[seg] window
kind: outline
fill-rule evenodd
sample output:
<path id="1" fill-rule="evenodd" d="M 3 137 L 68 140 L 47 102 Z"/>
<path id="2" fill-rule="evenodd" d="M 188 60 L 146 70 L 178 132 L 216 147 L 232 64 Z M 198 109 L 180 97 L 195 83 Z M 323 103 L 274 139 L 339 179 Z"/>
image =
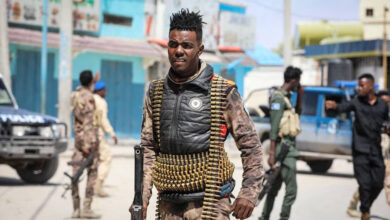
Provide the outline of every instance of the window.
<path id="1" fill-rule="evenodd" d="M 104 13 L 104 17 L 103 22 L 106 24 L 111 24 L 116 25 L 125 26 L 129 27 L 132 26 L 132 17 L 128 17 L 115 15 L 111 14 Z"/>
<path id="2" fill-rule="evenodd" d="M 317 114 L 318 93 L 311 93 L 307 92 L 303 94 L 302 101 L 302 115 L 307 116 L 316 116 Z"/>
<path id="3" fill-rule="evenodd" d="M 367 8 L 366 11 L 366 16 L 369 17 L 373 17 L 374 16 L 374 12 L 372 8 Z"/>

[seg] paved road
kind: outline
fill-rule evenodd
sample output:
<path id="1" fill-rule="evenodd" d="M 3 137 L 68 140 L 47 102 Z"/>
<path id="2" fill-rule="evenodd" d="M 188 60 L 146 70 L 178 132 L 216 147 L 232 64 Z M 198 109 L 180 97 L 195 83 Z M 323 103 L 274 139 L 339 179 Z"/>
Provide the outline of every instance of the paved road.
<path id="1" fill-rule="evenodd" d="M 63 185 L 67 180 L 62 172 L 71 170 L 65 163 L 70 159 L 71 151 L 61 155 L 59 170 L 47 185 L 28 185 L 21 181 L 14 170 L 4 165 L 0 165 L 0 220 L 40 220 L 69 219 L 72 210 L 70 192 L 65 199 L 60 198 L 63 191 Z M 358 185 L 352 176 L 352 164 L 344 161 L 335 161 L 328 175 L 312 175 L 304 162 L 298 162 L 298 185 L 299 189 L 297 200 L 293 207 L 291 220 L 338 220 L 351 219 L 344 213 L 352 194 Z M 118 219 L 129 219 L 128 208 L 133 197 L 133 178 L 132 174 L 134 162 L 132 148 L 124 147 L 113 147 L 114 156 L 111 173 L 104 188 L 113 196 L 104 199 L 100 198 L 94 199 L 93 208 L 103 215 L 103 219 L 111 220 Z M 372 209 L 372 214 L 378 217 L 374 219 L 390 220 L 390 206 L 386 204 L 383 191 L 375 202 Z M 239 154 L 235 149 L 228 147 L 229 152 L 236 166 L 235 178 L 240 184 L 242 169 Z M 272 219 L 278 219 L 282 199 L 281 195 L 276 201 Z M 155 203 L 155 197 L 153 197 L 148 212 L 148 219 L 153 219 Z M 255 220 L 260 215 L 263 203 L 255 209 L 253 216 L 249 219 Z M 239 190 L 237 186 L 233 194 L 237 195 Z M 85 188 L 85 180 L 80 184 Z"/>

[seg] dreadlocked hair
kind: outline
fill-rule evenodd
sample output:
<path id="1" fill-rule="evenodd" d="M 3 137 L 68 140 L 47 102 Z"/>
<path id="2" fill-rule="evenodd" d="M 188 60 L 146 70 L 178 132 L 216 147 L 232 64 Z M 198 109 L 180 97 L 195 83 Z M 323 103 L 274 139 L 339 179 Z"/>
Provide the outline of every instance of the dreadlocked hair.
<path id="1" fill-rule="evenodd" d="M 197 36 L 197 41 L 201 43 L 202 41 L 202 25 L 207 23 L 202 21 L 202 15 L 200 15 L 199 11 L 197 12 L 191 12 L 187 9 L 182 8 L 181 10 L 177 12 L 172 14 L 170 18 L 170 29 L 169 31 L 175 30 L 186 31 L 195 31 Z"/>

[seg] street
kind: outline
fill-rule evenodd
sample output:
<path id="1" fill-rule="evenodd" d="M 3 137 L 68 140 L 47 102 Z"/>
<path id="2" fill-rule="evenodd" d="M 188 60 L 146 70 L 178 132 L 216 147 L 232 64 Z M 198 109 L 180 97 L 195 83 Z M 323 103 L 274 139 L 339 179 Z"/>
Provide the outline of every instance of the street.
<path id="1" fill-rule="evenodd" d="M 54 177 L 46 185 L 29 185 L 22 182 L 13 169 L 5 165 L 0 165 L 0 211 L 2 220 L 38 220 L 69 219 L 72 212 L 72 205 L 70 191 L 67 192 L 65 199 L 61 198 L 64 189 L 63 184 L 70 181 L 63 175 L 64 171 L 70 172 L 70 167 L 65 164 L 70 158 L 72 152 L 69 148 L 65 154 L 61 154 L 60 165 Z M 327 175 L 314 175 L 309 172 L 309 167 L 302 161 L 298 161 L 298 196 L 292 210 L 291 220 L 325 220 L 354 219 L 348 217 L 345 212 L 357 184 L 352 175 L 352 163 L 340 160 L 336 160 Z M 105 185 L 105 190 L 112 195 L 108 198 L 95 198 L 92 205 L 95 211 L 102 215 L 102 219 L 130 219 L 128 208 L 133 198 L 133 170 L 134 164 L 133 149 L 123 145 L 112 148 L 113 154 L 113 161 L 111 171 Z M 385 202 L 384 191 L 380 195 L 373 205 L 371 213 L 373 219 L 385 220 L 390 218 L 390 207 Z M 226 148 L 236 166 L 234 177 L 238 183 L 234 191 L 234 195 L 238 194 L 240 186 L 242 170 L 239 153 L 234 147 L 228 145 Z M 282 200 L 282 190 L 275 204 L 272 219 L 278 219 Z M 154 219 L 155 203 L 155 197 L 153 197 L 148 210 L 148 219 Z M 254 211 L 250 219 L 255 220 L 260 216 L 263 204 L 262 202 Z M 81 197 L 84 198 L 85 177 L 81 184 Z"/>

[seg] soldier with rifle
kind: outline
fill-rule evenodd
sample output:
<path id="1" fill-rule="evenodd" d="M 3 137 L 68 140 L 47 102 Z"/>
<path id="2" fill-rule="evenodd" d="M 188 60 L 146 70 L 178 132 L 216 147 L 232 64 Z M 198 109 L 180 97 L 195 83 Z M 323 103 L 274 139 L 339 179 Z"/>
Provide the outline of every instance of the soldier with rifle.
<path id="1" fill-rule="evenodd" d="M 260 191 L 263 174 L 261 146 L 253 123 L 246 112 L 234 81 L 229 81 L 214 73 L 213 68 L 199 58 L 205 48 L 202 42 L 202 27 L 204 23 L 199 12 L 193 12 L 184 9 L 171 15 L 168 48 L 168 55 L 171 67 L 165 78 L 153 81 L 150 86 L 145 97 L 141 138 L 141 144 L 144 148 L 143 187 L 142 193 L 144 220 L 154 184 L 158 190 L 157 211 L 157 219 L 172 220 L 186 219 L 190 220 L 201 219 L 229 219 L 230 214 L 239 219 L 245 219 L 251 216 Z M 243 179 L 240 192 L 231 206 L 231 195 L 234 185 L 233 175 L 234 164 L 230 162 L 224 148 L 224 142 L 230 132 L 241 152 Z M 130 210 L 135 208 L 134 203 Z"/>
<path id="2" fill-rule="evenodd" d="M 291 207 L 295 200 L 297 192 L 296 169 L 296 159 L 299 154 L 295 147 L 295 136 L 299 134 L 301 129 L 300 128 L 299 116 L 303 91 L 303 89 L 300 85 L 300 78 L 302 71 L 298 68 L 290 66 L 286 68 L 284 75 L 284 83 L 280 89 L 275 90 L 270 99 L 270 118 L 271 126 L 270 137 L 271 143 L 268 162 L 272 170 L 275 169 L 279 172 L 274 171 L 273 180 L 269 179 L 267 195 L 260 220 L 269 220 L 275 198 L 283 182 L 286 184 L 286 190 L 280 215 L 280 220 L 286 220 L 290 218 Z M 293 107 L 291 101 L 291 91 L 298 90 L 297 104 L 295 110 Z M 276 158 L 278 158 L 278 167 L 274 167 L 277 161 Z"/>
<path id="3" fill-rule="evenodd" d="M 71 163 L 73 166 L 73 174 L 71 190 L 72 191 L 73 207 L 74 211 L 71 218 L 99 218 L 101 217 L 91 210 L 91 205 L 93 197 L 95 184 L 97 176 L 98 156 L 98 128 L 95 121 L 95 103 L 92 92 L 94 88 L 94 81 L 98 79 L 98 73 L 94 79 L 91 71 L 88 70 L 81 72 L 79 79 L 81 84 L 72 95 L 72 102 L 73 108 L 75 145 Z M 82 211 L 80 209 L 80 200 L 78 183 L 77 181 L 86 165 L 88 170 L 86 193 Z"/>

